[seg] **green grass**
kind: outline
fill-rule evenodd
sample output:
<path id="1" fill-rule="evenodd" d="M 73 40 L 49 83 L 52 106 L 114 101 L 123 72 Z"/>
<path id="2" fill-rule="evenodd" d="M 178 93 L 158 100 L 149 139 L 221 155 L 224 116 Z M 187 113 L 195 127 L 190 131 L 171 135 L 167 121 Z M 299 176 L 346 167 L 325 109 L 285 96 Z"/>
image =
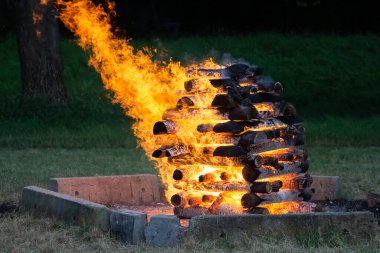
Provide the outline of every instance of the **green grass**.
<path id="1" fill-rule="evenodd" d="M 129 245 L 113 240 L 107 235 L 94 229 L 73 227 L 66 227 L 62 223 L 46 218 L 38 218 L 27 215 L 22 215 L 6 214 L 0 220 L 0 240 L 1 250 L 5 252 L 150 252 L 154 253 L 161 252 L 213 252 L 217 253 L 222 252 L 260 252 L 265 253 L 282 252 L 296 253 L 313 252 L 317 253 L 324 252 L 377 252 L 380 246 L 379 241 L 374 240 L 353 240 L 349 241 L 345 238 L 335 237 L 331 241 L 315 240 L 306 243 L 286 238 L 279 240 L 275 240 L 270 238 L 254 237 L 244 234 L 238 237 L 226 238 L 200 243 L 196 240 L 190 239 L 185 240 L 181 245 L 171 248 L 166 248 L 152 247 L 144 244 L 140 245 Z"/>

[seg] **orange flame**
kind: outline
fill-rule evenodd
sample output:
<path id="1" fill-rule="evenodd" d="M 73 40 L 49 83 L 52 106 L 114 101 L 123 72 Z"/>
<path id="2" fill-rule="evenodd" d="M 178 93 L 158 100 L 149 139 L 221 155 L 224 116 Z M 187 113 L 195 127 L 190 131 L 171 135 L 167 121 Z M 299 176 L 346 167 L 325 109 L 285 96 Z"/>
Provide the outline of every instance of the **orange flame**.
<path id="1" fill-rule="evenodd" d="M 184 81 L 188 79 L 185 75 L 186 69 L 177 62 L 156 62 L 152 60 L 153 52 L 146 48 L 142 50 L 136 50 L 125 40 L 117 38 L 111 31 L 110 18 L 102 6 L 96 6 L 91 0 L 75 0 L 68 2 L 57 0 L 61 13 L 59 17 L 66 26 L 79 37 L 78 43 L 84 49 L 91 49 L 91 57 L 89 62 L 100 74 L 105 87 L 114 93 L 114 102 L 120 104 L 125 110 L 127 115 L 136 120 L 133 129 L 139 141 L 139 145 L 144 149 L 150 158 L 155 146 L 155 137 L 152 132 L 154 123 L 161 120 L 163 114 L 166 109 L 175 107 L 177 101 L 180 97 L 175 91 L 182 89 Z M 171 185 L 167 183 L 172 180 L 171 175 L 175 167 L 163 159 L 155 161 L 163 182 L 167 189 L 166 194 L 168 198 L 177 190 L 170 189 Z M 181 140 L 188 138 L 192 139 L 191 131 L 181 131 L 182 135 L 176 136 Z M 206 61 L 202 66 L 209 67 L 217 67 L 212 61 Z M 185 130 L 191 127 L 188 122 L 180 126 Z M 113 9 L 113 4 L 108 4 L 107 8 Z"/>
<path id="2" fill-rule="evenodd" d="M 99 72 L 106 89 L 113 92 L 113 103 L 119 103 L 125 110 L 126 114 L 136 121 L 133 126 L 134 132 L 138 139 L 140 145 L 150 158 L 159 143 L 170 143 L 174 145 L 185 144 L 191 144 L 191 152 L 194 156 L 194 160 L 190 160 L 190 164 L 185 166 L 184 175 L 193 184 L 183 184 L 174 180 L 172 176 L 174 171 L 181 168 L 182 163 L 169 162 L 167 158 L 159 159 L 153 159 L 166 189 L 165 193 L 168 200 L 176 193 L 186 195 L 180 192 L 187 192 L 194 203 L 203 207 L 209 207 L 209 202 L 199 203 L 204 195 L 217 197 L 221 204 L 235 206 L 232 212 L 242 212 L 242 207 L 240 201 L 248 186 L 242 177 L 242 165 L 226 160 L 223 165 L 215 166 L 202 165 L 202 161 L 195 158 L 206 157 L 205 148 L 213 148 L 212 144 L 218 142 L 218 137 L 223 144 L 227 139 L 233 141 L 232 137 L 206 133 L 198 134 L 194 132 L 198 125 L 205 122 L 219 123 L 227 121 L 224 115 L 217 114 L 212 108 L 199 110 L 193 109 L 186 114 L 180 113 L 186 118 L 178 118 L 175 110 L 170 111 L 166 109 L 176 107 L 177 102 L 181 97 L 184 82 L 189 78 L 186 74 L 187 69 L 178 62 L 171 61 L 165 62 L 152 61 L 155 50 L 148 49 L 136 50 L 127 41 L 116 37 L 111 31 L 110 16 L 101 5 L 96 5 L 90 0 L 74 0 L 67 2 L 63 0 L 56 0 L 61 11 L 59 17 L 66 26 L 79 37 L 78 44 L 85 50 L 90 49 L 91 53 L 89 64 Z M 207 91 L 194 98 L 198 105 L 199 109 L 209 105 L 216 93 L 221 92 L 210 86 L 207 80 L 211 77 L 202 77 L 196 76 L 199 90 Z M 162 140 L 160 136 L 154 136 L 152 131 L 154 123 L 163 119 L 175 118 L 180 131 L 174 133 Z M 298 206 L 297 202 L 290 202 L 269 207 L 270 213 L 282 213 L 297 210 Z M 190 66 L 190 68 L 222 68 L 210 59 L 196 66 Z M 275 110 L 269 104 L 258 104 L 256 110 L 266 112 Z M 223 182 L 222 186 L 231 189 L 227 192 L 214 186 L 215 183 Z M 261 131 L 267 129 L 281 128 L 286 125 L 270 126 L 263 125 Z M 207 183 L 201 185 L 198 180 L 200 176 L 207 177 Z M 112 15 L 114 4 L 109 2 L 107 8 Z M 295 175 L 278 177 L 290 181 Z M 223 161 L 223 158 L 208 158 L 213 160 Z M 41 4 L 47 2 L 47 0 L 41 0 Z M 222 173 L 228 170 L 228 175 Z"/>

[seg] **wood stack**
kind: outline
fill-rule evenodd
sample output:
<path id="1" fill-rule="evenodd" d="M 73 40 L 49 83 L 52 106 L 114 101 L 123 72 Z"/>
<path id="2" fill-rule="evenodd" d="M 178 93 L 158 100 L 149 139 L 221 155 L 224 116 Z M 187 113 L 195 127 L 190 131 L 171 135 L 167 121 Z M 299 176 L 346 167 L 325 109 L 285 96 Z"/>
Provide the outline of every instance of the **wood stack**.
<path id="1" fill-rule="evenodd" d="M 312 211 L 312 205 L 307 202 L 311 196 L 310 185 L 312 180 L 306 173 L 309 166 L 303 139 L 304 129 L 302 119 L 299 118 L 293 105 L 285 101 L 281 95 L 283 85 L 262 76 L 261 67 L 236 64 L 223 69 L 191 69 L 187 75 L 192 78 L 183 84 L 187 94 L 179 100 L 176 108 L 166 110 L 163 116 L 163 120 L 156 123 L 153 130 L 155 135 L 162 135 L 161 141 L 163 145 L 152 153 L 153 157 L 165 159 L 177 167 L 173 172 L 173 185 L 180 191 L 172 196 L 171 202 L 175 207 L 175 212 L 178 216 L 185 217 L 206 214 L 227 214 L 244 212 L 255 213 L 272 213 L 270 206 L 275 203 L 291 203 L 288 212 L 305 212 Z M 179 143 L 181 132 L 181 124 L 186 121 L 192 124 L 196 123 L 192 134 L 198 143 Z M 207 77 L 209 87 L 218 92 L 211 99 L 200 79 Z M 202 143 L 202 137 L 207 135 L 212 142 Z M 238 195 L 239 201 L 234 201 Z"/>

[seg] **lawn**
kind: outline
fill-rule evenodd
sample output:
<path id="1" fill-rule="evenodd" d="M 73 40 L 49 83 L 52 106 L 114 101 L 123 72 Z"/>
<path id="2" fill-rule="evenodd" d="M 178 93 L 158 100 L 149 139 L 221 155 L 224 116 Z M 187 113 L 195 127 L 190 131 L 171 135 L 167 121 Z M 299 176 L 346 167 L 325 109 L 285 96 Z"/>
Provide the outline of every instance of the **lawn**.
<path id="1" fill-rule="evenodd" d="M 380 174 L 380 93 L 379 85 L 380 73 L 377 69 L 380 65 L 380 37 L 370 35 L 354 35 L 350 36 L 257 34 L 244 36 L 185 37 L 176 40 L 166 39 L 147 41 L 132 41 L 137 47 L 147 44 L 158 48 L 162 55 L 167 54 L 186 63 L 212 56 L 221 61 L 231 56 L 221 54 L 227 52 L 236 58 L 243 58 L 248 61 L 263 66 L 266 73 L 283 82 L 285 89 L 284 94 L 296 107 L 305 120 L 306 130 L 306 141 L 310 155 L 310 174 L 315 175 L 336 175 L 341 177 L 343 196 L 349 198 L 363 198 L 369 190 L 379 190 Z M 46 186 L 48 179 L 54 177 L 155 173 L 153 165 L 141 149 L 136 148 L 136 141 L 131 130 L 132 121 L 124 115 L 119 106 L 110 102 L 110 93 L 103 89 L 100 79 L 96 72 L 87 66 L 87 55 L 70 39 L 62 39 L 61 45 L 65 71 L 65 81 L 69 99 L 66 108 L 47 108 L 37 104 L 20 104 L 20 80 L 17 47 L 13 35 L 0 41 L 0 209 L 7 203 L 17 203 L 21 189 L 27 185 Z M 380 247 L 379 236 L 369 241 L 348 242 L 339 236 L 329 241 L 314 240 L 296 241 L 289 239 L 275 241 L 268 238 L 229 238 L 200 244 L 190 239 L 174 249 L 159 249 L 146 246 L 125 245 L 109 239 L 108 235 L 89 228 L 68 227 L 55 220 L 12 212 L 0 213 L 0 251 L 14 252 L 91 251 L 179 252 L 188 250 L 200 252 L 250 251 L 254 249 L 261 252 L 375 252 Z"/>

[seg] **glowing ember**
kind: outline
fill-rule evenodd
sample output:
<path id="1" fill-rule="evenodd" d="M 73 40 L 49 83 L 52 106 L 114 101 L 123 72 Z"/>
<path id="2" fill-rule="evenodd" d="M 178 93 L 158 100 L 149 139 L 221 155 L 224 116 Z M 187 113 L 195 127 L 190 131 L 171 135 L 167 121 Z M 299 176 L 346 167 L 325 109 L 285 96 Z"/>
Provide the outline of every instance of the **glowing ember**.
<path id="1" fill-rule="evenodd" d="M 167 199 L 175 206 L 174 213 L 184 217 L 206 214 L 229 214 L 246 212 L 257 213 L 268 213 L 311 212 L 314 206 L 305 201 L 309 196 L 308 188 L 311 178 L 304 174 L 308 167 L 306 151 L 303 147 L 302 134 L 304 130 L 293 106 L 285 102 L 279 94 L 282 90 L 282 85 L 262 77 L 262 71 L 259 67 L 240 64 L 221 66 L 216 64 L 211 60 L 185 68 L 177 62 L 157 62 L 152 60 L 155 50 L 136 50 L 125 40 L 116 37 L 111 33 L 110 18 L 102 6 L 98 6 L 89 0 L 74 0 L 69 2 L 57 0 L 61 13 L 60 18 L 65 25 L 79 37 L 79 45 L 84 49 L 91 50 L 90 64 L 99 72 L 106 88 L 114 92 L 114 103 L 120 103 L 127 115 L 136 120 L 133 128 L 141 146 L 155 162 L 165 188 Z M 112 14 L 114 5 L 109 2 L 106 7 Z"/>

